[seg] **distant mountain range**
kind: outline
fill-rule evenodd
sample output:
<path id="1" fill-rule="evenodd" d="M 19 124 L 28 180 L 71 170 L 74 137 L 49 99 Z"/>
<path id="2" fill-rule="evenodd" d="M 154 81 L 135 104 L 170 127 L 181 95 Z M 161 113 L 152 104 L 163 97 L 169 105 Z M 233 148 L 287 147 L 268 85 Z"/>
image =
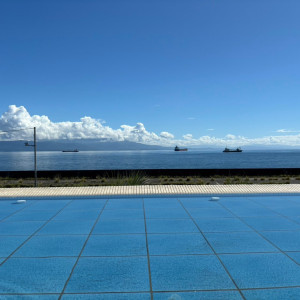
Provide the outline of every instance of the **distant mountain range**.
<path id="1" fill-rule="evenodd" d="M 240 146 L 243 151 L 243 152 L 252 151 L 285 151 L 283 150 L 291 151 L 289 150 L 299 151 L 300 147 L 298 146 L 278 145 L 248 145 L 246 146 Z M 198 147 L 200 146 L 190 146 L 188 151 L 197 150 L 195 151 L 210 152 L 216 152 L 223 151 L 225 147 L 223 146 L 200 147 Z M 231 148 L 234 149 L 238 147 L 236 146 L 231 146 L 227 148 Z"/>
<path id="2" fill-rule="evenodd" d="M 93 139 L 78 139 L 74 140 L 37 140 L 37 151 L 55 151 L 72 150 L 77 149 L 80 151 L 101 151 L 136 150 L 167 150 L 172 148 L 168 147 L 164 147 L 152 145 L 147 145 L 139 143 L 125 141 L 121 142 L 105 141 Z M 31 147 L 27 147 L 23 144 L 27 141 L 0 141 L 0 151 L 6 152 L 17 151 L 31 151 L 34 149 Z M 32 140 L 29 144 L 33 144 Z"/>
<path id="3" fill-rule="evenodd" d="M 72 140 L 37 140 L 37 151 L 58 151 L 78 149 L 80 151 L 107 151 L 142 150 L 173 150 L 175 146 L 173 147 L 167 147 L 152 145 L 147 145 L 140 143 L 131 142 L 127 141 L 117 142 L 105 140 L 93 139 L 76 139 Z M 33 151 L 32 147 L 27 147 L 23 144 L 27 141 L 19 140 L 21 141 L 0 141 L 0 152 L 25 151 Z M 295 150 L 300 150 L 299 147 L 286 146 L 280 145 L 248 145 L 240 148 L 244 151 L 251 151 L 256 150 L 260 151 Z M 202 146 L 188 146 L 189 151 L 199 151 L 208 152 L 223 151 L 224 146 L 212 146 L 208 147 Z M 229 148 L 237 148 L 233 146 Z M 29 144 L 33 143 L 31 140 Z"/>

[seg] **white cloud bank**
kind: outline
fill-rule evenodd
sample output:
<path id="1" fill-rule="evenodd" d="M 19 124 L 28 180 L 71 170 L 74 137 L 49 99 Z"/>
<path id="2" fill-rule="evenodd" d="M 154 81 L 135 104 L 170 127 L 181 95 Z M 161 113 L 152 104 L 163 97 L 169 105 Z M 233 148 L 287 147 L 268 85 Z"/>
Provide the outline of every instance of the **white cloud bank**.
<path id="1" fill-rule="evenodd" d="M 129 141 L 150 144 L 166 144 L 168 140 L 175 138 L 171 133 L 166 132 L 162 132 L 158 135 L 152 132 L 147 131 L 142 123 L 137 123 L 135 126 L 123 125 L 118 129 L 113 129 L 108 126 L 104 126 L 102 121 L 88 117 L 81 118 L 79 122 L 53 122 L 46 116 L 30 115 L 24 106 L 18 107 L 14 105 L 10 105 L 8 111 L 3 114 L 0 118 L 0 131 L 8 131 L 10 132 L 0 134 L 0 140 L 19 140 L 32 139 L 32 130 L 27 130 L 15 131 L 16 129 L 37 127 L 37 139 L 103 139 L 113 141 Z"/>
<path id="2" fill-rule="evenodd" d="M 300 146 L 300 134 L 273 136 L 269 136 L 251 139 L 245 137 L 228 134 L 222 138 L 218 138 L 206 135 L 199 138 L 194 138 L 192 134 L 186 134 L 180 139 L 175 139 L 173 134 L 164 131 L 159 134 L 147 131 L 142 123 L 138 123 L 134 126 L 126 125 L 122 125 L 117 130 L 104 125 L 102 121 L 88 117 L 81 118 L 79 122 L 53 122 L 46 116 L 30 115 L 24 106 L 18 107 L 12 104 L 8 109 L 0 118 L 0 140 L 32 140 L 32 130 L 28 130 L 14 131 L 20 128 L 37 128 L 37 139 L 101 139 L 113 141 L 129 141 L 153 145 L 172 146 L 176 145 L 213 147 L 214 146 L 231 146 L 235 147 L 240 146 L 254 145 L 275 146 Z M 287 132 L 282 129 L 277 131 L 282 134 Z"/>
<path id="3" fill-rule="evenodd" d="M 300 131 L 298 130 L 283 129 L 278 129 L 280 130 L 276 130 L 276 132 L 281 133 L 300 133 Z"/>

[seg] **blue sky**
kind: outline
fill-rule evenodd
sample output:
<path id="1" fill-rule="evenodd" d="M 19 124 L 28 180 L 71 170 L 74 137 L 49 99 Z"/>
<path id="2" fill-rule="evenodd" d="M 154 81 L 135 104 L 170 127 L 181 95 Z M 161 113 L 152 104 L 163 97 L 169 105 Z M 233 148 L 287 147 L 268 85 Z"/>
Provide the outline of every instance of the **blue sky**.
<path id="1" fill-rule="evenodd" d="M 299 117 L 300 103 L 300 2 L 296 0 L 228 0 L 224 1 L 202 0 L 147 0 L 63 0 L 55 1 L 7 0 L 0 3 L 0 116 L 8 111 L 9 105 L 24 106 L 30 115 L 47 116 L 53 122 L 79 122 L 83 116 L 104 120 L 109 128 L 117 131 L 122 124 L 134 127 L 141 122 L 148 132 L 160 135 L 161 131 L 170 133 L 178 140 L 188 133 L 195 139 L 205 136 L 220 139 L 228 135 L 240 136 L 251 140 L 275 136 L 298 136 L 300 131 Z"/>

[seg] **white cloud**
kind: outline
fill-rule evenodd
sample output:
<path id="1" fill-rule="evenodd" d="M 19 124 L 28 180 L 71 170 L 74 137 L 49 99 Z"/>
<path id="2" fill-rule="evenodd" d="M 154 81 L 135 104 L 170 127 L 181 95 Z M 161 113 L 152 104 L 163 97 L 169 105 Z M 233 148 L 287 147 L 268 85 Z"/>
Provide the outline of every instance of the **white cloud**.
<path id="1" fill-rule="evenodd" d="M 167 132 L 162 132 L 160 136 L 152 132 L 148 132 L 142 123 L 138 123 L 134 126 L 127 125 L 123 125 L 118 129 L 113 129 L 108 126 L 103 126 L 103 121 L 87 117 L 88 116 L 81 118 L 79 122 L 53 122 L 46 116 L 30 115 L 24 106 L 18 107 L 14 105 L 10 105 L 8 110 L 0 118 L 0 131 L 11 131 L 10 132 L 0 135 L 0 140 L 13 140 L 32 139 L 32 130 L 12 131 L 16 129 L 21 128 L 30 128 L 37 127 L 37 139 L 87 139 L 91 138 L 96 139 L 104 139 L 116 141 L 129 141 L 150 144 L 159 144 L 169 139 L 175 138 L 172 134 Z"/>
<path id="2" fill-rule="evenodd" d="M 187 135 L 183 135 L 183 138 L 186 140 L 192 140 L 193 138 L 192 134 L 185 134 Z"/>
<path id="3" fill-rule="evenodd" d="M 158 144 L 161 139 L 159 136 L 152 132 L 147 131 L 142 123 L 137 123 L 136 126 L 123 125 L 121 126 L 121 130 L 114 130 L 110 128 L 110 130 L 119 132 L 121 139 L 118 139 L 122 141 L 127 140 L 129 141 L 142 143 L 149 144 L 153 143 L 154 144 Z"/>
<path id="4" fill-rule="evenodd" d="M 236 139 L 236 136 L 231 134 L 228 134 L 224 137 L 230 140 L 232 140 Z"/>
<path id="5" fill-rule="evenodd" d="M 161 132 L 160 135 L 160 137 L 168 139 L 174 139 L 174 135 L 168 132 Z"/>
<path id="6" fill-rule="evenodd" d="M 214 131 L 214 129 L 210 128 L 206 130 L 210 131 Z"/>
<path id="7" fill-rule="evenodd" d="M 294 130 L 282 129 L 278 129 L 280 130 L 276 130 L 276 132 L 281 133 L 300 133 L 300 131 L 298 130 Z"/>
<path id="8" fill-rule="evenodd" d="M 0 118 L 0 140 L 32 140 L 32 129 L 26 130 L 16 131 L 16 129 L 23 128 L 30 128 L 37 127 L 37 139 L 86 139 L 90 138 L 97 139 L 102 139 L 114 141 L 129 141 L 155 145 L 169 146 L 173 146 L 177 144 L 188 146 L 204 146 L 233 147 L 252 145 L 260 145 L 271 146 L 275 145 L 286 146 L 300 146 L 300 134 L 296 131 L 289 131 L 285 129 L 281 129 L 277 131 L 281 135 L 255 138 L 251 139 L 243 136 L 228 134 L 224 137 L 217 137 L 206 135 L 195 139 L 192 134 L 185 134 L 182 139 L 175 139 L 173 134 L 163 131 L 159 134 L 147 130 L 142 122 L 133 126 L 129 125 L 122 125 L 117 130 L 103 124 L 104 122 L 87 116 L 82 118 L 77 122 L 52 122 L 47 115 L 35 115 L 31 116 L 24 106 L 18 107 L 12 104 L 8 109 Z M 282 135 L 282 133 L 291 133 L 295 133 Z M 10 131 L 5 133 L 2 131 Z"/>

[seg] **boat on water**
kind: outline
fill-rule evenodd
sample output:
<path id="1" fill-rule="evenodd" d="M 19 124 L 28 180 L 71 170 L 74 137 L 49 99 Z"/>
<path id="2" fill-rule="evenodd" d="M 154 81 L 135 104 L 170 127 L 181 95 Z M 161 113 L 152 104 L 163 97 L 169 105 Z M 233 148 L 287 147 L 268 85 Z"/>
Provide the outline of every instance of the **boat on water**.
<path id="1" fill-rule="evenodd" d="M 174 151 L 188 151 L 188 149 L 186 148 L 179 148 L 177 145 L 174 149 Z"/>
<path id="2" fill-rule="evenodd" d="M 242 152 L 242 149 L 239 147 L 235 149 L 230 149 L 226 147 L 223 151 L 224 152 Z"/>
<path id="3" fill-rule="evenodd" d="M 77 149 L 73 149 L 75 150 L 62 150 L 62 152 L 79 152 L 79 150 Z"/>

